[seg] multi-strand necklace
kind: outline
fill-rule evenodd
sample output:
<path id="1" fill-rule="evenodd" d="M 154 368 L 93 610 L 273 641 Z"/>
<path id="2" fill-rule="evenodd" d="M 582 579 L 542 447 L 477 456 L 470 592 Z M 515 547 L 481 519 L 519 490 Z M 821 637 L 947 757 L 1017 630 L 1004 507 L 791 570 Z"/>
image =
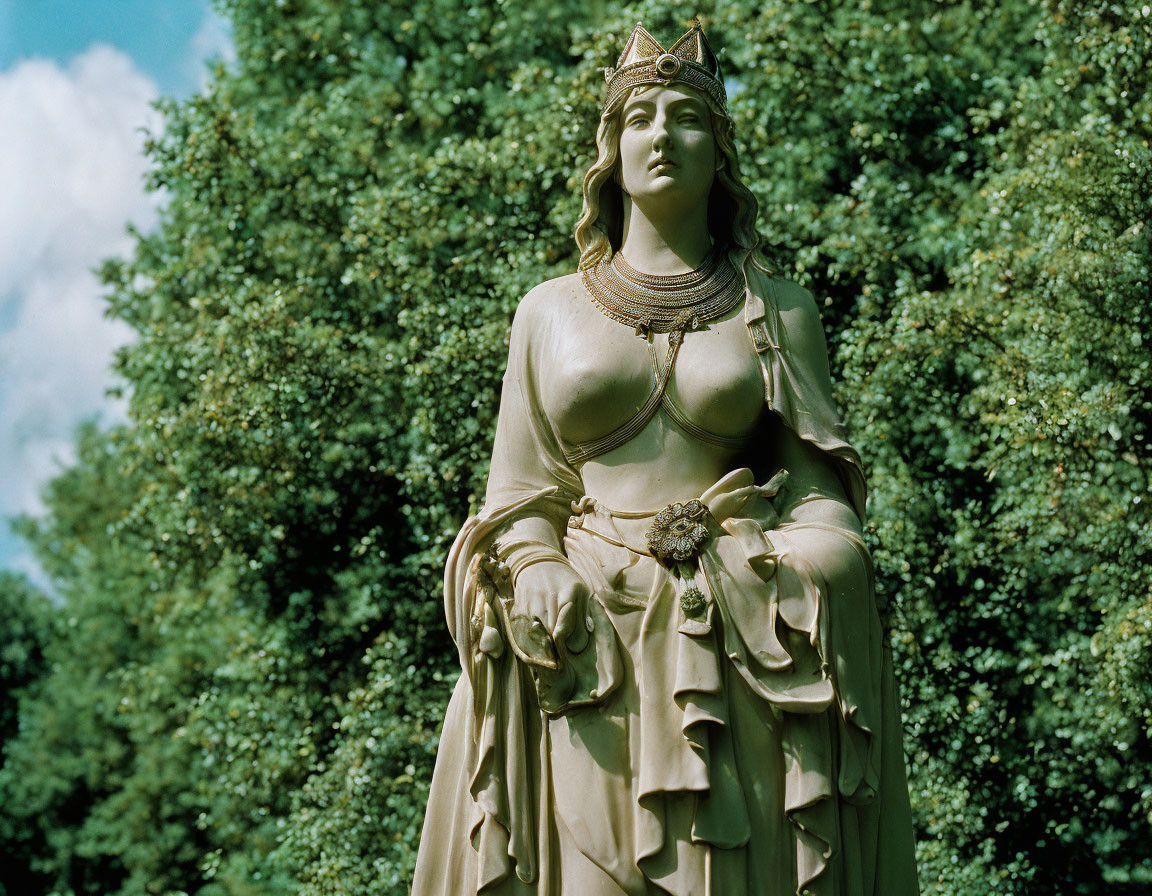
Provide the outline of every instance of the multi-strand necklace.
<path id="1" fill-rule="evenodd" d="M 713 245 L 699 268 L 684 274 L 667 276 L 642 273 L 631 267 L 618 252 L 583 272 L 583 280 L 597 307 L 611 319 L 635 328 L 640 335 L 696 329 L 703 322 L 720 316 L 733 308 L 744 295 L 744 282 L 725 252 Z"/>

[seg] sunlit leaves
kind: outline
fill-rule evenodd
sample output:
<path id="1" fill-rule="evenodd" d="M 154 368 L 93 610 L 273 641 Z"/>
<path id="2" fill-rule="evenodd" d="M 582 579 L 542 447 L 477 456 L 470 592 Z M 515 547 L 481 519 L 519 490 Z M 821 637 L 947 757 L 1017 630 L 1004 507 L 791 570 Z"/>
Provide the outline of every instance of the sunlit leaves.
<path id="1" fill-rule="evenodd" d="M 152 140 L 153 184 L 168 190 L 162 225 L 125 261 L 105 265 L 111 310 L 138 332 L 117 360 L 131 403 L 128 427 L 80 435 L 78 463 L 49 486 L 47 521 L 24 526 L 64 602 L 51 625 L 0 642 L 20 676 L 33 677 L 0 781 L 6 837 L 60 894 L 406 893 L 442 713 L 457 661 L 444 629 L 438 586 L 446 547 L 483 487 L 511 316 L 519 298 L 541 280 L 573 270 L 580 179 L 590 160 L 601 75 L 636 20 L 673 39 L 688 26 L 682 6 L 659 0 L 624 5 L 286 0 L 227 0 L 238 56 L 193 100 L 165 104 L 166 128 Z M 1094 2 L 769 2 L 699 7 L 726 70 L 745 176 L 761 201 L 760 228 L 780 268 L 821 297 L 841 403 L 870 473 L 870 540 L 903 696 L 922 882 L 926 894 L 1129 893 L 1152 879 L 1150 506 L 1147 434 L 1152 417 L 1149 279 L 1149 19 L 1141 6 Z"/>

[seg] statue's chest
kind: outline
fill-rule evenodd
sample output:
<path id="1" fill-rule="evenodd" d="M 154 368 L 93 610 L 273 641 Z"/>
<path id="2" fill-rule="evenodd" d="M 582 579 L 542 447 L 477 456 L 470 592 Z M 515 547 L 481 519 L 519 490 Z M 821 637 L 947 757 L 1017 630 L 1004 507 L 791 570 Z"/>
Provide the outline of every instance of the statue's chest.
<path id="1" fill-rule="evenodd" d="M 583 313 L 555 332 L 551 351 L 544 361 L 552 369 L 542 396 L 546 411 L 565 443 L 581 443 L 603 436 L 630 420 L 643 408 L 657 386 L 657 368 L 667 364 L 668 334 L 655 334 L 648 340 L 591 308 L 592 314 Z M 737 316 L 685 334 L 667 388 L 667 397 L 694 425 L 722 437 L 739 437 L 751 430 L 760 415 L 763 401 L 763 375 L 745 323 Z"/>

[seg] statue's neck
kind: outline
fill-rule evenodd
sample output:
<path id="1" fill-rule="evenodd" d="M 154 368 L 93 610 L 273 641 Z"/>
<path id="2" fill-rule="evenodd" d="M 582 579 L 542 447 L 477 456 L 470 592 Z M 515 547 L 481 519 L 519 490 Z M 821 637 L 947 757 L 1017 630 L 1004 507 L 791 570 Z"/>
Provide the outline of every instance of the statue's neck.
<path id="1" fill-rule="evenodd" d="M 639 271 L 656 275 L 674 275 L 686 273 L 700 266 L 711 247 L 711 239 L 708 228 L 706 203 L 688 212 L 680 210 L 665 212 L 645 210 L 625 194 L 621 253 L 628 264 Z"/>

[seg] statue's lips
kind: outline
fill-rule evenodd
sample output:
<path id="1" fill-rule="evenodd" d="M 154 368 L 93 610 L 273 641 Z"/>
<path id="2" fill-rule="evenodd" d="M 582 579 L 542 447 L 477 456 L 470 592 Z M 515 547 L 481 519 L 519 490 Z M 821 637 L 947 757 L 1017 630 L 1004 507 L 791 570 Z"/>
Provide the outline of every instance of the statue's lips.
<path id="1" fill-rule="evenodd" d="M 648 166 L 648 170 L 653 171 L 668 170 L 679 167 L 677 165 L 666 158 L 661 157 L 651 162 Z"/>

